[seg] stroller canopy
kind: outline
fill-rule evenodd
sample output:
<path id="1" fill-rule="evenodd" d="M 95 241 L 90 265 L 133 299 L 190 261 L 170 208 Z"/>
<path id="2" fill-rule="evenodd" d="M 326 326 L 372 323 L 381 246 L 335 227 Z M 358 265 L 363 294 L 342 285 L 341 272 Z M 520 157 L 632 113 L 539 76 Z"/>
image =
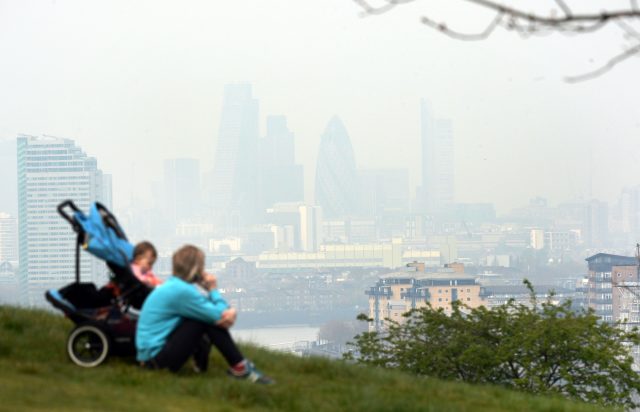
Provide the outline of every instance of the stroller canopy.
<path id="1" fill-rule="evenodd" d="M 115 265 L 122 267 L 128 266 L 133 257 L 133 245 L 129 243 L 124 233 L 111 213 L 103 206 L 97 202 L 92 204 L 88 217 L 81 210 L 74 210 L 74 220 L 80 227 L 84 233 L 84 241 L 82 245 L 85 250 L 97 257 Z"/>

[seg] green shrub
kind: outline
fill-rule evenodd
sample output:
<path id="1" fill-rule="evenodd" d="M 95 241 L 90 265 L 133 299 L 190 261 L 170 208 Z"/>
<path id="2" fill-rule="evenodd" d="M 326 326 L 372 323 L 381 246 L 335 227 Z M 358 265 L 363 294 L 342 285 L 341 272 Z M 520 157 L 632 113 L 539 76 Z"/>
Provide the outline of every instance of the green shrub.
<path id="1" fill-rule="evenodd" d="M 569 301 L 556 305 L 551 303 L 551 298 L 538 305 L 532 285 L 524 280 L 531 294 L 531 305 L 516 304 L 513 300 L 492 310 L 482 307 L 472 309 L 454 301 L 450 317 L 441 309 L 437 310 L 429 306 L 413 310 L 405 314 L 404 322 L 388 321 L 388 327 L 383 333 L 367 332 L 357 335 L 353 344 L 355 350 L 346 357 L 364 364 L 403 370 L 414 374 L 475 383 L 489 383 L 538 394 L 559 394 L 566 397 L 603 405 L 634 407 L 639 406 L 636 401 L 640 388 L 640 376 L 633 370 L 629 347 L 640 343 L 640 338 L 635 330 L 629 333 L 614 325 L 598 321 L 598 317 L 590 310 L 574 312 Z"/>

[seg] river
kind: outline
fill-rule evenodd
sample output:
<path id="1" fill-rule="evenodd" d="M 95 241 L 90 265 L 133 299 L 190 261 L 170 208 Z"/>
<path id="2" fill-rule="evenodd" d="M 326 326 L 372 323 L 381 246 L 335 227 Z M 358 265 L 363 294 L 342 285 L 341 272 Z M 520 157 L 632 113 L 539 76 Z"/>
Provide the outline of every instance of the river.
<path id="1" fill-rule="evenodd" d="M 315 327 L 306 325 L 284 325 L 271 327 L 240 329 L 231 329 L 232 335 L 237 341 L 252 343 L 268 348 L 286 350 L 292 346 L 296 342 L 304 341 L 315 342 L 318 337 L 319 327 Z"/>

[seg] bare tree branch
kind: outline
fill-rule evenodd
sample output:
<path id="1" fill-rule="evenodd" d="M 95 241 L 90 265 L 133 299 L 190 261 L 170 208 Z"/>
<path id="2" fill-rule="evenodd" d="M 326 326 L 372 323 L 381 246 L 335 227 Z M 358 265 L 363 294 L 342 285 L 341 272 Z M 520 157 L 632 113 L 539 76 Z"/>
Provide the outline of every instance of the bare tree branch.
<path id="1" fill-rule="evenodd" d="M 389 11 L 399 5 L 416 1 L 414 0 L 385 0 L 384 4 L 380 6 L 373 6 L 369 1 L 365 0 L 354 0 L 354 2 L 363 8 L 365 15 L 377 15 L 385 13 Z"/>
<path id="2" fill-rule="evenodd" d="M 611 59 L 603 66 L 595 70 L 581 75 L 575 76 L 571 76 L 565 77 L 565 81 L 572 83 L 576 83 L 595 78 L 611 70 L 618 64 L 631 57 L 640 53 L 640 44 L 636 45 L 636 46 L 626 50 L 622 53 L 616 56 Z"/>
<path id="3" fill-rule="evenodd" d="M 536 32 L 546 28 L 561 32 L 590 32 L 598 30 L 609 22 L 627 19 L 640 19 L 640 9 L 633 7 L 629 9 L 613 11 L 603 11 L 598 13 L 574 14 L 564 0 L 554 0 L 564 14 L 560 16 L 545 16 L 531 12 L 527 12 L 490 0 L 464 0 L 495 11 L 497 14 L 510 17 L 510 23 L 505 27 L 514 30 L 524 30 L 530 32 Z M 417 0 L 386 0 L 379 6 L 373 6 L 369 0 L 354 0 L 364 11 L 364 15 L 377 15 L 385 13 L 399 5 L 414 2 Z M 436 23 L 432 18 L 424 17 L 422 22 L 435 29 L 439 30 L 443 23 Z M 521 22 L 526 22 L 528 26 L 523 26 Z M 634 4 L 638 0 L 631 0 Z M 470 38 L 475 39 L 472 34 Z"/>
<path id="4" fill-rule="evenodd" d="M 590 24 L 581 24 L 570 26 L 569 30 L 566 30 L 561 27 L 558 28 L 558 31 L 565 32 L 583 33 L 594 32 L 604 27 L 610 20 L 600 20 Z"/>
<path id="5" fill-rule="evenodd" d="M 567 5 L 563 0 L 555 0 L 557 5 L 561 8 L 565 15 L 567 17 L 571 16 L 572 12 L 571 11 Z"/>
<path id="6" fill-rule="evenodd" d="M 487 39 L 495 29 L 501 22 L 503 14 L 499 12 L 489 25 L 482 32 L 474 34 L 467 34 L 454 31 L 450 29 L 443 23 L 437 23 L 424 16 L 421 18 L 421 22 L 426 25 L 440 31 L 450 37 L 460 40 L 473 41 Z"/>
<path id="7" fill-rule="evenodd" d="M 490 0 L 464 0 L 513 17 L 530 21 L 545 25 L 555 25 L 573 22 L 593 22 L 602 20 L 606 21 L 627 18 L 640 18 L 640 10 L 636 7 L 637 0 L 632 0 L 632 7 L 628 9 L 612 11 L 604 11 L 597 13 L 577 14 L 573 14 L 571 10 L 563 0 L 554 0 L 559 7 L 563 10 L 564 16 L 545 16 L 530 12 L 525 12 L 519 9 L 512 7 Z M 413 2 L 416 0 L 385 0 L 382 6 L 373 6 L 368 0 L 353 0 L 368 14 L 382 14 L 399 5 Z"/>
<path id="8" fill-rule="evenodd" d="M 619 27 L 624 31 L 627 36 L 634 38 L 639 41 L 640 41 L 640 33 L 631 26 L 624 21 L 625 20 L 621 20 L 616 22 Z"/>
<path id="9" fill-rule="evenodd" d="M 640 9 L 638 5 L 638 0 L 630 0 L 630 5 L 628 9 L 613 10 L 587 13 L 574 13 L 565 0 L 553 0 L 555 4 L 562 13 L 553 13 L 548 16 L 533 12 L 529 12 L 492 0 L 464 0 L 468 2 L 495 11 L 496 15 L 484 30 L 478 33 L 468 34 L 452 29 L 444 22 L 439 23 L 427 16 L 421 17 L 421 23 L 448 36 L 460 40 L 483 40 L 487 38 L 500 26 L 507 30 L 513 31 L 524 37 L 554 33 L 561 33 L 567 35 L 575 35 L 594 32 L 603 28 L 613 21 L 623 30 L 627 39 L 631 39 L 633 44 L 622 53 L 613 57 L 603 66 L 595 70 L 582 75 L 565 77 L 566 81 L 574 83 L 596 77 L 610 70 L 621 62 L 635 55 L 640 55 L 640 32 L 630 25 L 630 21 L 640 22 Z M 399 5 L 413 2 L 416 0 L 377 0 L 378 6 L 374 6 L 370 0 L 354 0 L 364 11 L 364 15 L 377 15 L 385 13 Z"/>
<path id="10" fill-rule="evenodd" d="M 519 18 L 546 25 L 556 25 L 571 22 L 591 22 L 603 20 L 613 20 L 625 18 L 640 18 L 640 10 L 628 9 L 630 10 L 604 11 L 599 13 L 583 14 L 572 14 L 569 8 L 563 3 L 565 7 L 569 10 L 569 14 L 564 16 L 544 16 L 537 14 L 527 12 L 495 2 L 491 0 L 465 0 L 468 2 L 474 3 L 496 11 L 504 13 Z"/>

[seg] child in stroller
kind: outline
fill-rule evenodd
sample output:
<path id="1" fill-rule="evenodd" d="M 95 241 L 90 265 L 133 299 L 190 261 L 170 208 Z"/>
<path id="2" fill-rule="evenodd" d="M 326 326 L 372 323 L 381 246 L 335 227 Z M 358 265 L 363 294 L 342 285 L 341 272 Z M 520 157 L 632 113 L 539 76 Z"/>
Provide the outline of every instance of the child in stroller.
<path id="1" fill-rule="evenodd" d="M 88 217 L 69 199 L 59 205 L 57 209 L 61 216 L 70 223 L 77 236 L 75 248 L 75 281 L 59 290 L 51 289 L 45 293 L 46 299 L 55 307 L 60 310 L 76 325 L 69 335 L 67 342 L 67 353 L 72 361 L 81 367 L 94 367 L 104 362 L 108 355 L 132 356 L 136 353 L 134 339 L 138 317 L 137 312 L 152 289 L 135 276 L 130 265 L 133 255 L 133 248 L 114 216 L 104 206 L 97 202 L 92 205 Z M 109 285 L 98 290 L 94 283 L 84 283 L 80 281 L 80 247 L 97 257 L 105 261 L 111 272 Z"/>
<path id="2" fill-rule="evenodd" d="M 153 288 L 161 284 L 163 281 L 156 277 L 152 270 L 154 264 L 157 258 L 157 252 L 153 244 L 147 241 L 142 241 L 136 245 L 134 249 L 132 262 L 130 266 L 134 274 L 141 282 L 150 287 Z"/>

